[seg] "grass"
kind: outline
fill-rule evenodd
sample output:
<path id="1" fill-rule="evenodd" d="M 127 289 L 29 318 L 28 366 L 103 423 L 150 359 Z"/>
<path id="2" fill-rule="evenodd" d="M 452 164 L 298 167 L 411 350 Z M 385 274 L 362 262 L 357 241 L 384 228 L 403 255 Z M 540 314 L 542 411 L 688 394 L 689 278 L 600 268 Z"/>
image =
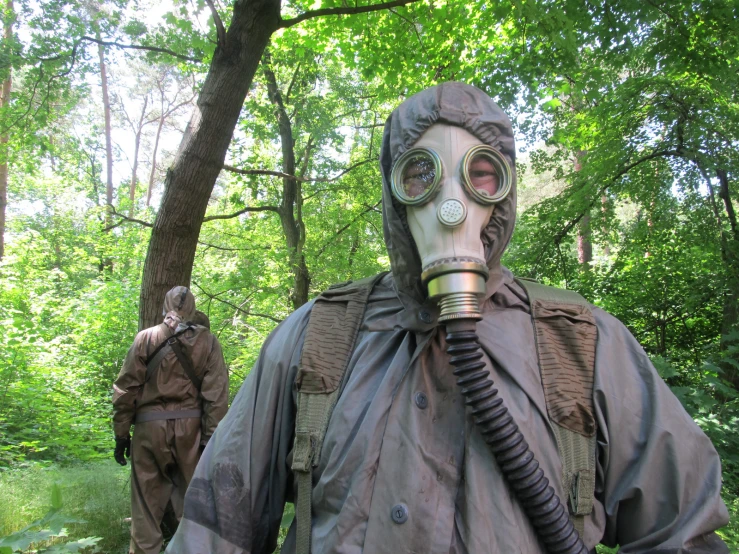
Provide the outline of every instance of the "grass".
<path id="1" fill-rule="evenodd" d="M 101 537 L 97 551 L 106 554 L 125 554 L 127 550 L 130 526 L 123 521 L 130 516 L 129 474 L 131 465 L 122 468 L 111 460 L 70 467 L 49 466 L 51 467 L 33 466 L 0 472 L 0 537 L 6 536 L 43 517 L 50 509 L 52 487 L 55 482 L 61 491 L 62 511 L 65 515 L 83 520 L 86 522 L 68 525 L 69 537 L 77 539 L 94 536 Z M 731 517 L 730 524 L 719 532 L 732 552 L 739 552 L 739 499 L 725 498 Z M 280 539 L 281 544 L 294 513 L 288 504 L 283 522 Z M 616 550 L 598 546 L 598 554 L 615 554 Z"/>
<path id="2" fill-rule="evenodd" d="M 123 521 L 130 516 L 129 471 L 130 465 L 123 469 L 112 460 L 64 468 L 56 466 L 45 467 L 33 466 L 0 472 L 0 537 L 6 536 L 43 517 L 50 510 L 52 485 L 56 483 L 61 491 L 62 513 L 86 522 L 67 525 L 69 536 L 76 539 L 93 536 L 102 537 L 98 545 L 98 551 L 107 554 L 123 554 L 127 552 L 130 526 Z"/>

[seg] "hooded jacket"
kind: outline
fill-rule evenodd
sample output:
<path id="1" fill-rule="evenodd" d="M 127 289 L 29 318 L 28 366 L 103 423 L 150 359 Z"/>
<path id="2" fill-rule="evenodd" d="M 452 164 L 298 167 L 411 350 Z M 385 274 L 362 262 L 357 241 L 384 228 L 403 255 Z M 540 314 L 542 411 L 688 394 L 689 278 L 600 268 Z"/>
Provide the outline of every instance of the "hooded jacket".
<path id="1" fill-rule="evenodd" d="M 144 330 L 138 333 L 127 355 L 122 368 L 113 386 L 113 418 L 115 437 L 127 437 L 137 414 L 153 411 L 173 411 L 202 409 L 200 431 L 204 441 L 210 437 L 228 409 L 228 372 L 219 342 L 206 326 L 194 325 L 178 337 L 184 352 L 191 358 L 196 375 L 202 380 L 200 392 L 187 375 L 172 350 L 163 358 L 156 372 L 146 382 L 146 361 L 163 341 L 184 328 L 195 312 L 195 302 L 192 293 L 185 287 L 175 287 L 165 295 L 164 308 L 165 318 L 161 324 Z"/>
<path id="2" fill-rule="evenodd" d="M 312 553 L 373 554 L 395 552 L 446 554 L 542 553 L 542 548 L 519 504 L 512 496 L 492 456 L 468 414 L 449 365 L 444 335 L 437 326 L 438 309 L 425 296 L 420 282 L 421 264 L 407 224 L 404 207 L 393 200 L 389 180 L 393 162 L 435 122 L 458 125 L 503 153 L 513 165 L 515 153 L 510 121 L 484 92 L 462 83 L 448 83 L 422 91 L 396 108 L 386 123 L 382 149 L 384 235 L 393 270 L 373 290 L 326 434 L 318 467 L 314 469 Z M 619 321 L 593 306 L 598 332 L 595 367 L 594 409 L 598 427 L 597 478 L 594 511 L 585 521 L 584 543 L 591 549 L 597 544 L 620 545 L 623 553 L 687 553 L 728 552 L 713 532 L 729 520 L 720 496 L 721 474 L 719 458 L 711 444 L 660 379 L 642 348 Z M 294 502 L 295 483 L 291 468 L 296 408 L 296 379 L 311 303 L 297 310 L 268 336 L 256 363 L 204 453 L 186 497 L 183 521 L 167 552 L 179 554 L 231 554 L 272 552 L 275 547 L 285 502 Z M 562 469 L 542 387 L 527 296 L 499 261 L 514 229 L 516 194 L 514 190 L 495 209 L 483 236 L 490 275 L 477 328 L 487 367 L 509 410 L 559 496 L 565 498 L 560 477 Z M 295 553 L 295 522 L 282 547 L 283 553 Z M 407 518 L 399 523 L 392 517 L 398 505 L 405 507 Z"/>

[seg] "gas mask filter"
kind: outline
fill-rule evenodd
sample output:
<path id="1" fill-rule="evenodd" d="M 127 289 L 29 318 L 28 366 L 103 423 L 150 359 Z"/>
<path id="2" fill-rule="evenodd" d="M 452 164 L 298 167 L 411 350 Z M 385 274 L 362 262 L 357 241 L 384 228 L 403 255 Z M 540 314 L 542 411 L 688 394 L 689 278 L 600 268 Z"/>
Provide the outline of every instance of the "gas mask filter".
<path id="1" fill-rule="evenodd" d="M 444 124 L 435 124 L 429 128 L 411 148 L 398 158 L 393 167 L 391 175 L 391 188 L 396 199 L 407 207 L 407 220 L 422 262 L 422 280 L 431 297 L 439 301 L 441 322 L 459 318 L 479 319 L 479 296 L 484 292 L 488 271 L 481 234 L 488 223 L 496 204 L 505 198 L 511 190 L 512 174 L 509 164 L 499 151 L 485 144 L 463 128 Z"/>

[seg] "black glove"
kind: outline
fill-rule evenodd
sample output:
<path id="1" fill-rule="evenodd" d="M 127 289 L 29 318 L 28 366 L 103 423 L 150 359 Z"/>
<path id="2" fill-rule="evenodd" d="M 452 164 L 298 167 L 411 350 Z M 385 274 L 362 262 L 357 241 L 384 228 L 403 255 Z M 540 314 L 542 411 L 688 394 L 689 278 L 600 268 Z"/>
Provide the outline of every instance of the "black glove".
<path id="1" fill-rule="evenodd" d="M 127 437 L 116 437 L 115 440 L 116 444 L 114 452 L 114 457 L 116 462 L 123 466 L 127 465 L 125 457 L 130 458 L 131 440 L 130 436 Z M 124 451 L 126 453 L 124 458 Z"/>

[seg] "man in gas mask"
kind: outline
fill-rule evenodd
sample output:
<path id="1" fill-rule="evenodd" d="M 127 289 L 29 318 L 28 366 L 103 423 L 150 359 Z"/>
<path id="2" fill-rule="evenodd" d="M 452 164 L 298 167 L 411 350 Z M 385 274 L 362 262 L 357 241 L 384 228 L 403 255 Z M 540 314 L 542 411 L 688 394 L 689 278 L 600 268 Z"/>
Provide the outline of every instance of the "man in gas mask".
<path id="1" fill-rule="evenodd" d="M 132 520 L 129 552 L 133 554 L 156 554 L 160 552 L 163 538 L 160 526 L 166 510 L 173 511 L 174 518 L 168 518 L 167 527 L 175 527 L 182 514 L 184 495 L 204 447 L 228 409 L 228 375 L 220 344 L 205 326 L 192 323 L 196 301 L 188 288 L 179 286 L 170 290 L 165 297 L 162 323 L 138 333 L 113 386 L 113 419 L 116 444 L 114 458 L 120 465 L 127 465 L 124 454 L 131 457 L 131 504 Z M 129 430 L 134 423 L 135 431 L 132 441 Z"/>
<path id="2" fill-rule="evenodd" d="M 267 553 L 275 548 L 285 501 L 296 503 L 296 518 L 282 547 L 282 553 L 385 552 L 461 553 L 587 553 L 597 544 L 620 545 L 624 553 L 689 553 L 728 552 L 713 531 L 729 520 L 720 496 L 721 470 L 715 450 L 656 373 L 644 352 L 621 323 L 576 295 L 518 281 L 499 262 L 514 229 L 516 198 L 513 135 L 509 119 L 482 91 L 467 85 L 449 82 L 414 95 L 398 107 L 386 122 L 382 151 L 384 233 L 393 273 L 330 290 L 295 312 L 269 336 L 254 367 L 205 452 L 187 494 L 183 520 L 167 552 L 175 554 Z"/>

